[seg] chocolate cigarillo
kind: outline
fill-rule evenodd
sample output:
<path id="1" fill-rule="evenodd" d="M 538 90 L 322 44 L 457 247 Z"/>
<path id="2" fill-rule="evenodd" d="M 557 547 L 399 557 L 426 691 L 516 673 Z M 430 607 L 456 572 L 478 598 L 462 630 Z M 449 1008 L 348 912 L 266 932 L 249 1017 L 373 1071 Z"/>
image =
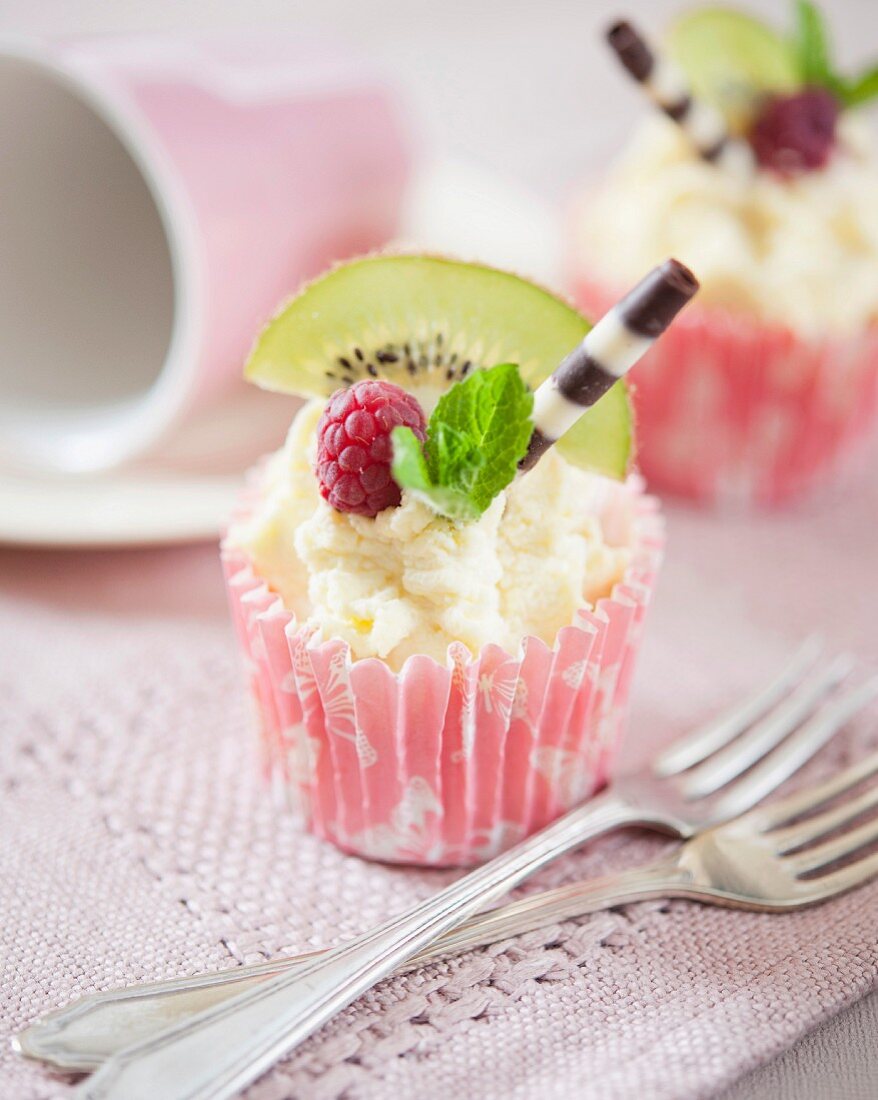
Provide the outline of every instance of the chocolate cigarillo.
<path id="1" fill-rule="evenodd" d="M 533 414 L 534 429 L 527 453 L 518 465 L 521 472 L 531 469 L 543 454 L 616 382 L 641 358 L 696 292 L 699 284 L 692 272 L 677 260 L 669 259 L 652 271 L 619 302 L 607 312 L 555 371 L 535 392 Z"/>
<path id="2" fill-rule="evenodd" d="M 607 34 L 607 40 L 625 69 L 643 88 L 649 98 L 683 130 L 701 157 L 710 162 L 716 162 L 725 151 L 730 139 L 726 125 L 721 115 L 710 105 L 693 98 L 684 76 L 671 61 L 654 53 L 646 41 L 629 22 L 623 21 L 612 25 Z"/>

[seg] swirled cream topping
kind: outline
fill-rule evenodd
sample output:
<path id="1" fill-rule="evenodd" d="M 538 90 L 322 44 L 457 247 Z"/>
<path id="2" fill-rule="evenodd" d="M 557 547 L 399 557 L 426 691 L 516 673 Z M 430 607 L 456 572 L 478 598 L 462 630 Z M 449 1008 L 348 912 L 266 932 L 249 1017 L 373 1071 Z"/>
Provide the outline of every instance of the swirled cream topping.
<path id="1" fill-rule="evenodd" d="M 436 515 L 428 506 L 404 494 L 402 504 L 370 518 L 336 512 L 320 498 L 314 473 L 315 429 L 324 403 L 312 400 L 296 416 L 284 448 L 270 459 L 261 500 L 251 518 L 232 527 L 228 541 L 249 553 L 257 572 L 282 598 L 286 606 L 325 639 L 340 638 L 349 643 L 354 658 L 381 657 L 397 670 L 409 655 L 426 654 L 444 664 L 448 644 L 460 640 L 474 652 L 493 642 L 515 653 L 523 636 L 532 634 L 552 645 L 559 629 L 571 623 L 578 609 L 610 593 L 631 559 L 632 530 L 614 530 L 612 541 L 600 522 L 607 487 L 604 480 L 574 467 L 551 450 L 530 473 L 499 495 L 478 521 L 457 524 Z"/>
<path id="2" fill-rule="evenodd" d="M 828 166 L 787 180 L 769 171 L 723 171 L 700 159 L 675 124 L 660 116 L 646 118 L 627 151 L 597 191 L 585 195 L 576 214 L 576 261 L 579 271 L 605 285 L 625 289 L 651 267 L 671 254 L 693 268 L 701 283 L 699 303 L 755 315 L 761 321 L 783 325 L 806 337 L 855 334 L 878 321 L 878 163 L 868 127 L 848 113 L 839 120 L 839 143 Z"/>

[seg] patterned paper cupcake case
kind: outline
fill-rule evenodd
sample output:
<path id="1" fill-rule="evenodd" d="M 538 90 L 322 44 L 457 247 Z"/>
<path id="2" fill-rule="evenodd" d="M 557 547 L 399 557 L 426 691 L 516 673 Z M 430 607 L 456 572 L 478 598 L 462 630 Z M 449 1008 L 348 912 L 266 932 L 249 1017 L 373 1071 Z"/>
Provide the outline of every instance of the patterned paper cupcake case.
<path id="1" fill-rule="evenodd" d="M 413 656 L 397 674 L 379 659 L 352 660 L 348 645 L 338 640 L 321 642 L 285 608 L 276 593 L 256 575 L 247 555 L 225 543 L 223 559 L 230 603 L 258 711 L 266 772 L 286 803 L 301 811 L 308 828 L 346 851 L 377 860 L 435 866 L 470 865 L 484 861 L 601 788 L 621 736 L 637 648 L 663 548 L 663 524 L 657 505 L 633 480 L 626 485 L 608 484 L 602 518 L 607 533 L 630 531 L 635 554 L 622 580 L 594 609 L 583 607 L 550 647 L 534 637 L 525 638 L 517 656 L 489 644 L 475 658 L 463 644 L 450 645 L 445 667 L 426 656 Z M 250 500 L 243 500 L 241 516 L 249 511 Z"/>
<path id="2" fill-rule="evenodd" d="M 636 367 L 635 401 L 638 418 L 638 462 L 651 490 L 667 492 L 713 505 L 775 506 L 799 497 L 831 480 L 865 440 L 878 415 L 878 327 L 856 338 L 806 342 L 787 330 L 755 323 L 719 310 L 695 306 L 686 310 Z M 617 293 L 581 275 L 575 282 L 574 295 L 580 309 L 599 318 L 617 299 Z"/>

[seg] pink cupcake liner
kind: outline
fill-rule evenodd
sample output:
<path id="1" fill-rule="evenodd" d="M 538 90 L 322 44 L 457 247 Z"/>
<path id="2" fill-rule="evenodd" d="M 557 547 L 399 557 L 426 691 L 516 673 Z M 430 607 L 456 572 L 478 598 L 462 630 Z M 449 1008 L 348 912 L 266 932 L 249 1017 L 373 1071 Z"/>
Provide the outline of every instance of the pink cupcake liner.
<path id="1" fill-rule="evenodd" d="M 348 852 L 378 860 L 434 866 L 470 865 L 483 861 L 549 821 L 602 787 L 622 735 L 634 663 L 663 548 L 663 524 L 656 500 L 645 496 L 634 478 L 626 486 L 607 482 L 602 518 L 606 532 L 629 532 L 634 553 L 622 581 L 593 609 L 583 607 L 550 647 L 535 637 L 526 637 L 516 655 L 489 644 L 476 657 L 460 642 L 450 645 L 445 666 L 426 656 L 412 656 L 398 674 L 377 658 L 353 660 L 348 644 L 338 640 L 319 642 L 257 574 L 248 555 L 225 541 L 222 556 L 232 614 L 258 712 L 265 771 L 286 803 L 300 811 L 308 828 Z M 245 494 L 237 518 L 248 515 L 256 486 Z"/>
<path id="2" fill-rule="evenodd" d="M 865 440 L 878 417 L 878 328 L 874 327 L 857 337 L 806 342 L 786 329 L 764 325 L 722 311 L 694 306 L 686 310 L 636 367 L 634 392 L 638 429 L 638 464 L 650 488 L 711 504 L 777 505 L 802 495 L 831 480 Z M 617 292 L 583 276 L 575 280 L 574 293 L 580 309 L 599 318 L 620 296 Z"/>

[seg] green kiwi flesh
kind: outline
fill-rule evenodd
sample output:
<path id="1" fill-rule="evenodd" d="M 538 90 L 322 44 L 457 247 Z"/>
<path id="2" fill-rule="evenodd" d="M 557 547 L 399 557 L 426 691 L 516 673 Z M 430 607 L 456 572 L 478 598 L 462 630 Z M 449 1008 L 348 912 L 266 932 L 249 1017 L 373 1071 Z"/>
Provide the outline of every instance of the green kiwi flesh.
<path id="1" fill-rule="evenodd" d="M 422 255 L 380 255 L 362 258 L 336 268 L 309 285 L 277 314 L 259 336 L 247 363 L 244 376 L 265 389 L 310 396 L 326 396 L 363 378 L 378 377 L 394 381 L 416 394 L 427 410 L 449 386 L 473 371 L 505 362 L 516 362 L 525 381 L 535 389 L 587 333 L 591 324 L 568 303 L 527 280 L 487 266 Z M 618 382 L 557 444 L 570 463 L 615 478 L 625 477 L 633 445 L 632 415 L 626 387 Z"/>
<path id="2" fill-rule="evenodd" d="M 686 73 L 695 96 L 710 103 L 723 113 L 732 132 L 740 136 L 749 129 L 761 100 L 768 95 L 792 92 L 800 85 L 800 76 L 793 49 L 789 41 L 760 20 L 735 9 L 715 7 L 696 9 L 679 17 L 668 29 L 665 45 L 668 54 Z"/>

